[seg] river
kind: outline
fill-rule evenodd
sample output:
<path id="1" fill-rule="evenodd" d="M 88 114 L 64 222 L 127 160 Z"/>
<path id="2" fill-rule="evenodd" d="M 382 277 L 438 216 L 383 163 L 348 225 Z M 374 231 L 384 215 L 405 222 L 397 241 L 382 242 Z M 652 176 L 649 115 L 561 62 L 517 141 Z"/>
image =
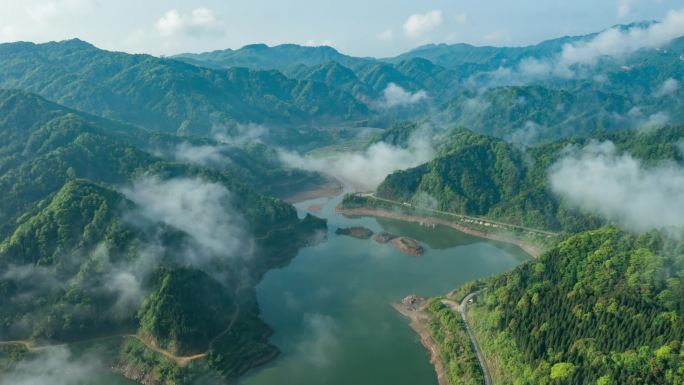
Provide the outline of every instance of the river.
<path id="1" fill-rule="evenodd" d="M 443 226 L 428 228 L 412 223 L 364 217 L 351 219 L 335 214 L 335 206 L 342 200 L 339 196 L 330 200 L 323 198 L 302 202 L 296 205 L 301 215 L 305 215 L 305 209 L 314 204 L 322 205 L 322 210 L 314 214 L 329 220 L 328 240 L 314 247 L 302 249 L 294 260 L 286 267 L 268 272 L 256 290 L 263 318 L 275 331 L 270 341 L 282 351 L 281 356 L 266 367 L 257 370 L 242 381 L 243 385 L 437 385 L 436 377 L 427 352 L 404 318 L 389 305 L 408 295 L 433 296 L 443 294 L 468 281 L 508 271 L 529 258 L 519 247 L 473 237 Z M 414 238 L 422 243 L 426 251 L 422 257 L 411 257 L 400 252 L 391 245 L 335 235 L 335 229 L 354 225 L 366 227 L 376 232 L 385 231 Z"/>

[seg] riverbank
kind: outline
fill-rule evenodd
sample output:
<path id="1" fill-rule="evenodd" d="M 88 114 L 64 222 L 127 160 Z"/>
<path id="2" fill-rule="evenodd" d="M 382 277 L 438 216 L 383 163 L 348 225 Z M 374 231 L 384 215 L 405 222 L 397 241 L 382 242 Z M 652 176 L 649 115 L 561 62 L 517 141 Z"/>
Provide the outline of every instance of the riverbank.
<path id="1" fill-rule="evenodd" d="M 543 250 L 537 246 L 520 238 L 510 237 L 502 234 L 491 232 L 487 232 L 462 225 L 454 222 L 439 218 L 412 214 L 408 214 L 401 212 L 375 208 L 353 208 L 349 209 L 338 206 L 336 212 L 342 215 L 355 217 L 358 216 L 368 216 L 395 219 L 432 226 L 437 225 L 443 225 L 464 233 L 478 237 L 506 243 L 513 244 L 519 247 L 528 254 L 534 258 L 536 258 L 542 254 Z"/>
<path id="2" fill-rule="evenodd" d="M 408 296 L 400 303 L 391 304 L 400 314 L 409 319 L 411 328 L 417 333 L 420 338 L 422 345 L 427 349 L 430 354 L 430 362 L 434 367 L 436 372 L 439 385 L 451 385 L 448 379 L 447 374 L 446 366 L 441 356 L 439 346 L 433 338 L 429 331 L 427 326 L 430 319 L 430 315 L 426 310 L 428 299 L 412 296 Z"/>

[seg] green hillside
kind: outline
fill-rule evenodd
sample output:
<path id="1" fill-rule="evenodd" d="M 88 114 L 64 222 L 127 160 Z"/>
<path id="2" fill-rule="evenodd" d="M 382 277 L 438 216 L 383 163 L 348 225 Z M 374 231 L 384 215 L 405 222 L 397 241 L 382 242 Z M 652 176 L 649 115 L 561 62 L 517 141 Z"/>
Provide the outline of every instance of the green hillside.
<path id="1" fill-rule="evenodd" d="M 542 384 L 680 384 L 684 379 L 684 365 L 681 347 L 684 337 L 684 326 L 679 320 L 684 311 L 682 276 L 684 256 L 683 244 L 657 232 L 636 235 L 608 227 L 574 235 L 531 263 L 526 264 L 512 272 L 493 279 L 485 285 L 485 294 L 471 312 L 485 354 L 498 361 L 494 370 L 498 383 Z"/>
<path id="2" fill-rule="evenodd" d="M 377 190 L 377 196 L 393 200 L 423 204 L 428 196 L 436 209 L 470 215 L 482 216 L 514 224 L 547 229 L 573 232 L 597 226 L 602 222 L 596 218 L 578 212 L 559 199 L 550 189 L 548 178 L 548 169 L 561 155 L 564 148 L 571 144 L 580 145 L 588 143 L 588 139 L 563 140 L 525 149 L 505 141 L 481 135 L 462 129 L 456 129 L 453 134 L 448 135 L 435 159 L 415 168 L 396 172 L 388 176 Z M 616 133 L 596 136 L 597 140 L 612 140 L 619 150 L 628 152 L 637 157 L 652 162 L 667 160 L 682 161 L 682 155 L 678 149 L 678 141 L 684 137 L 684 126 L 675 126 L 652 131 L 621 131 Z M 410 126 L 397 126 L 394 134 L 404 137 L 414 129 Z M 397 140 L 395 136 L 385 136 L 385 140 Z"/>
<path id="3" fill-rule="evenodd" d="M 264 191 L 279 185 L 279 179 L 311 176 L 277 167 L 271 148 L 256 144 L 234 149 L 212 141 L 158 134 L 75 111 L 23 92 L 1 91 L 0 96 L 0 133 L 7 139 L 0 148 L 0 183 L 6 193 L 0 205 L 0 294 L 0 320 L 3 339 L 29 339 L 45 343 L 61 343 L 105 336 L 115 337 L 139 332 L 140 338 L 178 355 L 211 351 L 220 356 L 237 350 L 252 351 L 255 356 L 272 355 L 275 349 L 266 342 L 270 330 L 259 319 L 253 288 L 266 271 L 289 261 L 326 223 L 311 217 L 299 220 L 293 207 L 277 199 L 258 194 L 254 187 Z M 236 231 L 251 239 L 236 249 L 218 249 L 200 242 L 198 233 L 171 214 L 153 215 L 131 199 L 140 199 L 138 189 L 147 187 L 146 183 L 158 184 L 155 194 L 163 189 L 179 188 L 177 199 L 210 190 L 209 201 L 186 202 L 190 205 L 214 204 L 211 210 L 226 210 L 223 216 L 236 216 L 235 223 L 210 222 L 226 231 Z M 158 156 L 166 148 L 174 149 L 180 142 L 190 146 L 213 146 L 223 151 L 225 163 L 205 165 L 170 156 Z M 146 348 L 129 341 L 120 359 L 130 367 L 155 371 L 170 364 L 159 361 L 143 361 L 140 355 Z M 213 369 L 227 377 L 236 376 L 255 365 L 254 357 L 234 356 L 214 363 Z M 252 330 L 232 344 L 209 344 L 233 324 Z M 183 384 L 184 370 L 171 369 L 157 380 Z M 225 233 L 218 238 L 230 240 L 235 234 Z M 200 223 L 207 214 L 195 218 Z"/>
<path id="4" fill-rule="evenodd" d="M 307 124 L 313 119 L 320 121 L 333 121 L 366 116 L 367 108 L 348 94 L 332 89 L 322 83 L 292 80 L 276 71 L 262 71 L 239 68 L 224 70 L 213 70 L 197 67 L 175 60 L 100 50 L 80 40 L 35 45 L 31 43 L 10 43 L 0 45 L 0 88 L 16 88 L 35 93 L 55 102 L 93 114 L 160 131 L 187 134 L 209 134 L 218 126 L 233 126 L 239 123 L 266 123 L 274 125 Z"/>

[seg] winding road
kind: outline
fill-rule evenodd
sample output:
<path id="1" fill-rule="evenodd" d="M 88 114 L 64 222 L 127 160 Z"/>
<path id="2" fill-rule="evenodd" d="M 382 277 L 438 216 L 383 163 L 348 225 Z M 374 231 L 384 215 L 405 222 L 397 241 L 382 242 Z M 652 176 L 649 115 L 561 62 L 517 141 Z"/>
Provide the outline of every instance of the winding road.
<path id="1" fill-rule="evenodd" d="M 554 237 L 559 235 L 559 233 L 537 229 L 519 225 L 491 220 L 481 217 L 470 216 L 462 214 L 421 207 L 421 210 L 427 211 L 456 218 L 460 220 L 465 220 L 477 223 L 480 222 L 496 228 L 510 229 L 514 229 L 549 237 Z M 358 196 L 373 199 L 379 201 L 401 206 L 407 206 L 405 207 L 415 208 L 415 206 L 410 203 L 397 201 L 379 197 L 374 193 L 357 193 Z"/>
<path id="2" fill-rule="evenodd" d="M 187 366 L 191 362 L 206 357 L 216 341 L 231 330 L 239 317 L 240 310 L 238 306 L 233 314 L 231 321 L 225 330 L 211 340 L 207 351 L 193 355 L 187 356 L 178 356 L 167 350 L 163 349 L 135 334 L 119 334 L 78 341 L 73 343 L 83 343 L 92 342 L 115 338 L 132 338 L 137 340 L 151 350 L 175 362 L 178 366 L 183 367 Z M 0 346 L 7 346 L 14 345 L 23 346 L 27 351 L 36 352 L 68 345 L 68 343 L 36 346 L 31 340 L 16 340 L 14 341 L 0 341 Z"/>
<path id="3" fill-rule="evenodd" d="M 475 337 L 467 318 L 467 304 L 476 296 L 481 293 L 481 290 L 472 293 L 465 297 L 462 301 L 460 305 L 459 310 L 465 326 L 467 332 L 470 338 L 476 353 L 479 362 L 482 369 L 485 385 L 491 385 L 492 383 L 487 367 L 486 362 Z"/>

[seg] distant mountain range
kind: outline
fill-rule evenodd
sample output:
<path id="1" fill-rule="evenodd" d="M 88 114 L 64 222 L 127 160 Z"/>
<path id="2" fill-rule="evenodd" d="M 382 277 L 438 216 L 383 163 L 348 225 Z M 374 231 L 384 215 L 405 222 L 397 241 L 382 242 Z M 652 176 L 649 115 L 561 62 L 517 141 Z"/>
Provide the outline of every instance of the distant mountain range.
<path id="1" fill-rule="evenodd" d="M 609 385 L 608 373 L 628 384 L 654 383 L 668 370 L 680 370 L 670 383 L 681 383 L 682 300 L 684 289 L 681 258 L 660 258 L 657 245 L 666 243 L 658 231 L 637 238 L 604 225 L 608 221 L 580 211 L 551 191 L 548 168 L 567 148 L 605 139 L 643 164 L 682 165 L 684 37 L 617 57 L 602 55 L 589 65 L 572 65 L 573 76 L 555 74 L 551 69 L 566 44 L 589 42 L 595 35 L 562 38 L 520 48 L 476 47 L 462 44 L 424 46 L 391 59 L 356 58 L 327 47 L 249 45 L 240 49 L 163 58 L 106 51 L 79 40 L 35 44 L 23 42 L 0 44 L 0 272 L 0 333 L 5 340 L 26 340 L 57 344 L 104 336 L 137 335 L 114 349 L 126 375 L 150 384 L 195 384 L 197 372 L 219 373 L 230 382 L 279 353 L 268 341 L 270 330 L 260 319 L 254 288 L 266 271 L 287 264 L 300 248 L 320 239 L 326 224 L 310 215 L 300 219 L 294 207 L 277 198 L 320 179 L 320 175 L 283 166 L 276 147 L 287 150 L 372 145 L 407 147 L 425 124 L 437 145 L 435 159 L 416 167 L 391 173 L 377 190 L 379 196 L 447 210 L 564 232 L 569 238 L 539 260 L 487 284 L 491 289 L 485 310 L 493 312 L 490 329 L 502 344 L 515 340 L 522 359 L 506 358 L 525 365 L 526 383 L 578 383 L 579 375 Z M 20 345 L 0 344 L 0 370 L 30 353 Z M 206 357 L 200 367 L 179 365 L 168 356 Z M 655 282 L 639 272 L 657 271 L 666 279 Z M 615 343 L 599 334 L 626 330 Z M 679 242 L 671 248 L 678 256 L 684 248 Z M 651 23 L 618 27 L 624 30 Z"/>
<path id="2" fill-rule="evenodd" d="M 462 44 L 425 46 L 389 59 L 359 58 L 342 54 L 330 47 L 305 47 L 291 44 L 275 46 L 251 45 L 238 49 L 164 58 L 105 51 L 79 40 L 43 44 L 13 43 L 0 45 L 0 87 L 24 89 L 66 106 L 100 116 L 151 129 L 182 134 L 211 135 L 218 131 L 237 132 L 240 125 L 251 123 L 269 125 L 271 143 L 292 145 L 310 142 L 322 143 L 333 140 L 336 134 L 325 127 L 384 126 L 408 117 L 428 117 L 439 124 L 460 124 L 475 131 L 528 143 L 533 143 L 602 130 L 680 122 L 683 116 L 679 87 L 670 87 L 667 95 L 659 91 L 667 81 L 676 86 L 684 75 L 680 58 L 684 48 L 684 38 L 676 39 L 658 49 L 643 49 L 619 58 L 606 57 L 574 77 L 526 76 L 516 73 L 516 66 L 525 60 L 553 60 L 566 44 L 590 41 L 595 35 L 550 40 L 533 46 L 512 48 L 478 47 Z"/>

